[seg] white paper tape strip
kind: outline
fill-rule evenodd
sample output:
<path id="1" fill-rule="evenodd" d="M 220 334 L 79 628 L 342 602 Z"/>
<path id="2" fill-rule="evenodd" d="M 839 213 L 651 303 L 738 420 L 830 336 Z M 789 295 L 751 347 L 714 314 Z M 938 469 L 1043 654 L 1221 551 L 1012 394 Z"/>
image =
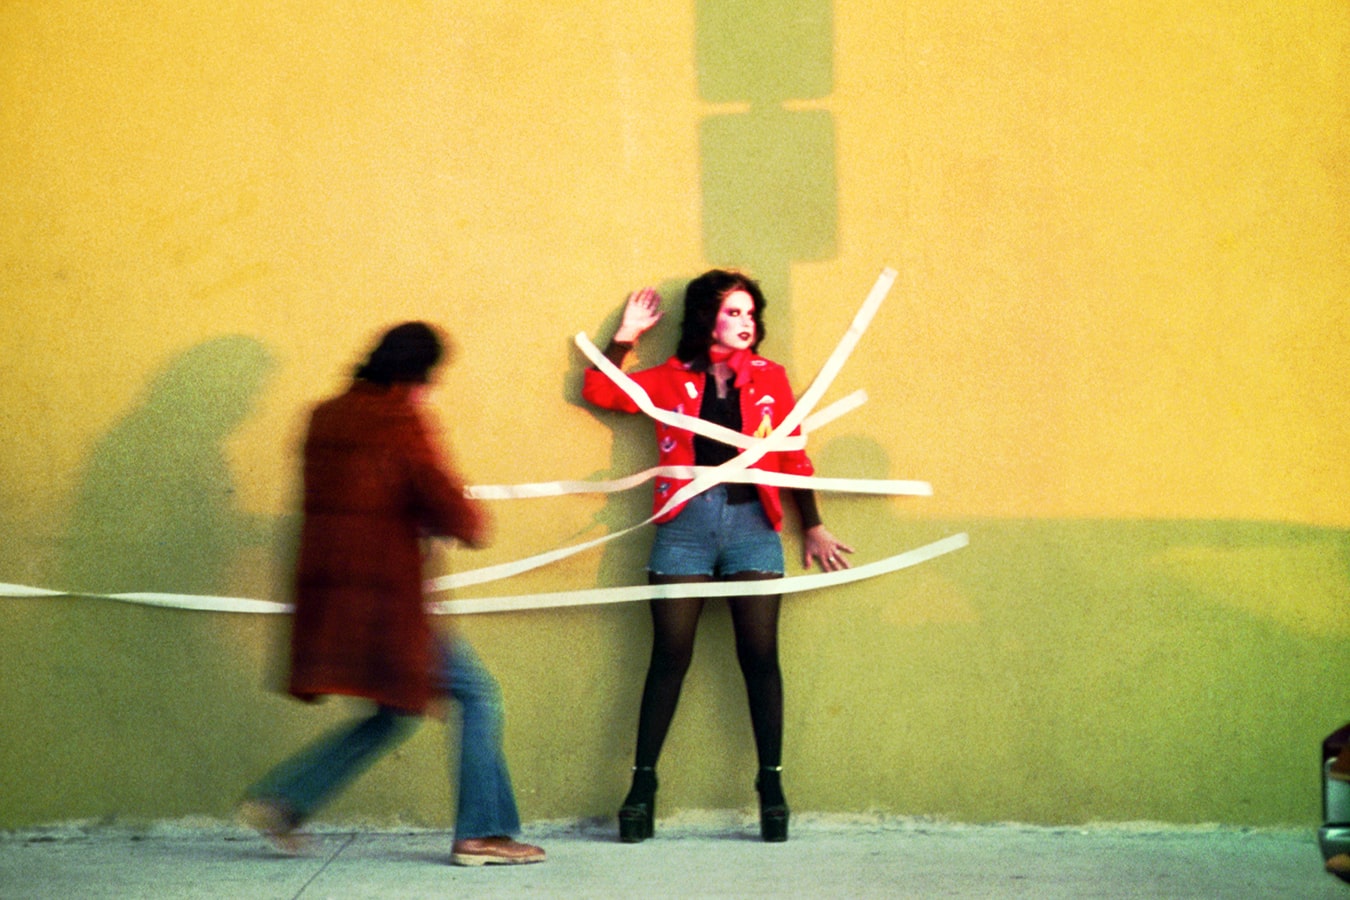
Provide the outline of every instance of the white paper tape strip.
<path id="1" fill-rule="evenodd" d="M 292 605 L 278 602 L 239 598 L 144 592 L 104 595 L 93 595 L 133 604 L 185 610 L 239 613 L 286 613 L 292 610 Z"/>
<path id="2" fill-rule="evenodd" d="M 740 581 L 693 584 L 651 585 L 452 600 L 427 604 L 433 614 L 470 614 L 630 602 L 656 598 L 752 596 L 770 594 L 786 594 L 837 586 L 879 576 L 910 567 L 967 546 L 969 537 L 964 533 L 959 533 L 912 550 L 870 563 L 837 572 L 808 574 L 765 581 Z M 15 598 L 51 598 L 98 599 L 170 609 L 230 613 L 271 614 L 290 613 L 293 608 L 290 604 L 250 599 L 146 592 L 114 594 L 71 594 L 14 584 L 0 584 L 0 596 Z"/>
<path id="3" fill-rule="evenodd" d="M 13 584 L 0 584 L 0 597 L 21 598 L 45 598 L 99 599 L 131 604 L 181 610 L 235 613 L 262 614 L 289 613 L 293 608 L 290 604 L 245 598 L 149 592 L 105 594 L 85 592 L 64 592 Z"/>
<path id="4" fill-rule="evenodd" d="M 444 601 L 429 605 L 434 612 L 446 614 L 469 614 L 629 602 L 659 598 L 748 596 L 791 593 L 833 587 L 883 575 L 916 565 L 969 545 L 968 535 L 959 533 L 912 550 L 870 563 L 837 572 L 808 574 L 763 581 L 723 581 L 686 584 L 651 585 Z"/>
<path id="5" fill-rule="evenodd" d="M 466 495 L 477 500 L 500 500 L 551 497 L 578 494 L 604 494 L 621 492 L 644 484 L 659 476 L 681 480 L 694 479 L 702 467 L 688 466 L 657 466 L 620 479 L 605 481 L 558 481 L 511 485 L 476 485 L 465 488 Z M 932 488 L 928 482 L 911 480 L 855 479 L 814 476 L 800 476 L 752 469 L 743 471 L 723 473 L 722 480 L 729 482 L 764 484 L 779 487 L 807 489 L 825 492 L 856 493 L 902 496 L 932 496 Z"/>
<path id="6" fill-rule="evenodd" d="M 61 592 L 15 584 L 0 584 L 0 597 L 29 598 L 69 596 Z"/>
<path id="7" fill-rule="evenodd" d="M 849 395 L 810 415 L 803 422 L 801 428 L 803 434 L 810 434 L 844 414 L 858 408 L 868 400 L 866 392 L 862 390 L 858 390 Z"/>

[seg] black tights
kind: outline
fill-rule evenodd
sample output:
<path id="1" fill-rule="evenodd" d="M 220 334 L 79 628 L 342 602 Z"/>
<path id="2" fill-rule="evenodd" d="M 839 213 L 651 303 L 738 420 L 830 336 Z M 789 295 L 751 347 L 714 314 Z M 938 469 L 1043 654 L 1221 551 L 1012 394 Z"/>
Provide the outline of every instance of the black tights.
<path id="1" fill-rule="evenodd" d="M 781 595 L 728 597 L 733 624 L 738 659 L 745 683 L 760 767 L 775 767 L 781 765 L 783 690 L 777 650 L 777 632 Z M 652 654 L 641 703 L 634 765 L 654 768 L 674 714 L 684 678 L 692 656 L 696 628 L 704 603 L 704 598 L 652 599 L 653 639 Z M 712 581 L 709 576 L 665 576 L 650 574 L 651 584 L 696 583 Z M 745 572 L 732 576 L 727 580 L 761 580 L 781 577 L 771 573 Z"/>

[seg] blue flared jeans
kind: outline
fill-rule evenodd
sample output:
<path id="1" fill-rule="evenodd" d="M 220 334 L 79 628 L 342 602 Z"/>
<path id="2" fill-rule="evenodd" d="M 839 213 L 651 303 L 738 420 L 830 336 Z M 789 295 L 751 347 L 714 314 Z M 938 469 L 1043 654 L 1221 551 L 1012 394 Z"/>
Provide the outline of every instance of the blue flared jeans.
<path id="1" fill-rule="evenodd" d="M 504 711 L 500 687 L 467 641 L 457 635 L 448 647 L 442 643 L 438 657 L 438 684 L 457 704 L 461 718 L 455 839 L 518 835 L 520 828 L 518 809 L 502 747 Z M 338 727 L 273 769 L 247 792 L 249 797 L 277 802 L 285 807 L 298 823 L 306 820 L 384 754 L 410 736 L 422 718 L 380 705 L 371 716 Z"/>

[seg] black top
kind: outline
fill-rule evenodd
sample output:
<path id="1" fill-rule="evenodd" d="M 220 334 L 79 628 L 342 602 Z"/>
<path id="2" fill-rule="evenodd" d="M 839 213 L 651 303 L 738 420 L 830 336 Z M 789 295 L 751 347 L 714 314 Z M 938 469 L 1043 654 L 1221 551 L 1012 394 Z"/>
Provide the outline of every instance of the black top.
<path id="1" fill-rule="evenodd" d="M 730 378 L 725 386 L 725 396 L 718 397 L 717 377 L 708 372 L 699 418 L 737 432 L 741 432 L 742 420 L 739 399 L 739 391 Z M 739 449 L 720 441 L 695 434 L 693 440 L 696 466 L 717 467 L 739 455 Z M 726 482 L 725 486 L 728 504 L 740 504 L 758 501 L 758 493 L 753 484 Z"/>

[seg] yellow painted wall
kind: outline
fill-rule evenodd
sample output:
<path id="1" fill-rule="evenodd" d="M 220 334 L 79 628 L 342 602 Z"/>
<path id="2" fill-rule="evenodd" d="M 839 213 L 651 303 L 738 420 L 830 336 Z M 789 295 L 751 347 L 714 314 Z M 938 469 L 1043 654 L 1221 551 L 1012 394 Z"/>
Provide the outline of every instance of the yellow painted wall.
<path id="1" fill-rule="evenodd" d="M 812 439 L 822 474 L 929 479 L 933 499 L 824 498 L 826 519 L 867 561 L 964 529 L 972 546 L 908 572 L 788 601 L 783 624 L 789 794 L 798 810 L 871 810 L 969 820 L 1311 823 L 1319 818 L 1317 742 L 1350 717 L 1350 395 L 1350 10 L 1339 2 L 770 4 L 741 0 L 648 4 L 569 0 L 513 7 L 479 2 L 57 3 L 0 5 L 0 301 L 0 582 L 81 592 L 148 591 L 285 600 L 299 433 L 306 408 L 338 387 L 381 327 L 411 317 L 445 323 L 460 347 L 434 403 L 464 474 L 479 484 L 629 474 L 653 459 L 648 425 L 585 410 L 572 333 L 607 337 L 626 291 L 649 282 L 668 290 L 714 263 L 751 268 L 770 292 L 768 354 L 786 362 L 802 388 L 826 358 L 882 265 L 897 267 L 900 280 L 829 397 L 865 387 L 871 402 Z M 71 818 L 223 815 L 251 779 L 351 707 L 306 708 L 269 691 L 283 618 L 155 609 L 73 597 L 0 600 L 0 828 Z M 501 678 L 509 705 L 508 748 L 526 819 L 606 815 L 622 796 L 648 639 L 645 610 L 635 605 L 471 617 L 459 622 Z M 711 606 L 662 769 L 663 807 L 739 807 L 752 802 L 753 752 L 725 609 Z M 450 552 L 437 565 L 454 569 L 513 559 L 639 521 L 649 500 L 635 493 L 496 504 L 498 543 L 482 553 Z M 449 822 L 440 726 L 428 726 L 331 808 L 330 818 Z M 648 534 L 476 593 L 519 593 L 639 583 Z M 673 348 L 673 320 L 643 345 L 647 363 Z"/>

